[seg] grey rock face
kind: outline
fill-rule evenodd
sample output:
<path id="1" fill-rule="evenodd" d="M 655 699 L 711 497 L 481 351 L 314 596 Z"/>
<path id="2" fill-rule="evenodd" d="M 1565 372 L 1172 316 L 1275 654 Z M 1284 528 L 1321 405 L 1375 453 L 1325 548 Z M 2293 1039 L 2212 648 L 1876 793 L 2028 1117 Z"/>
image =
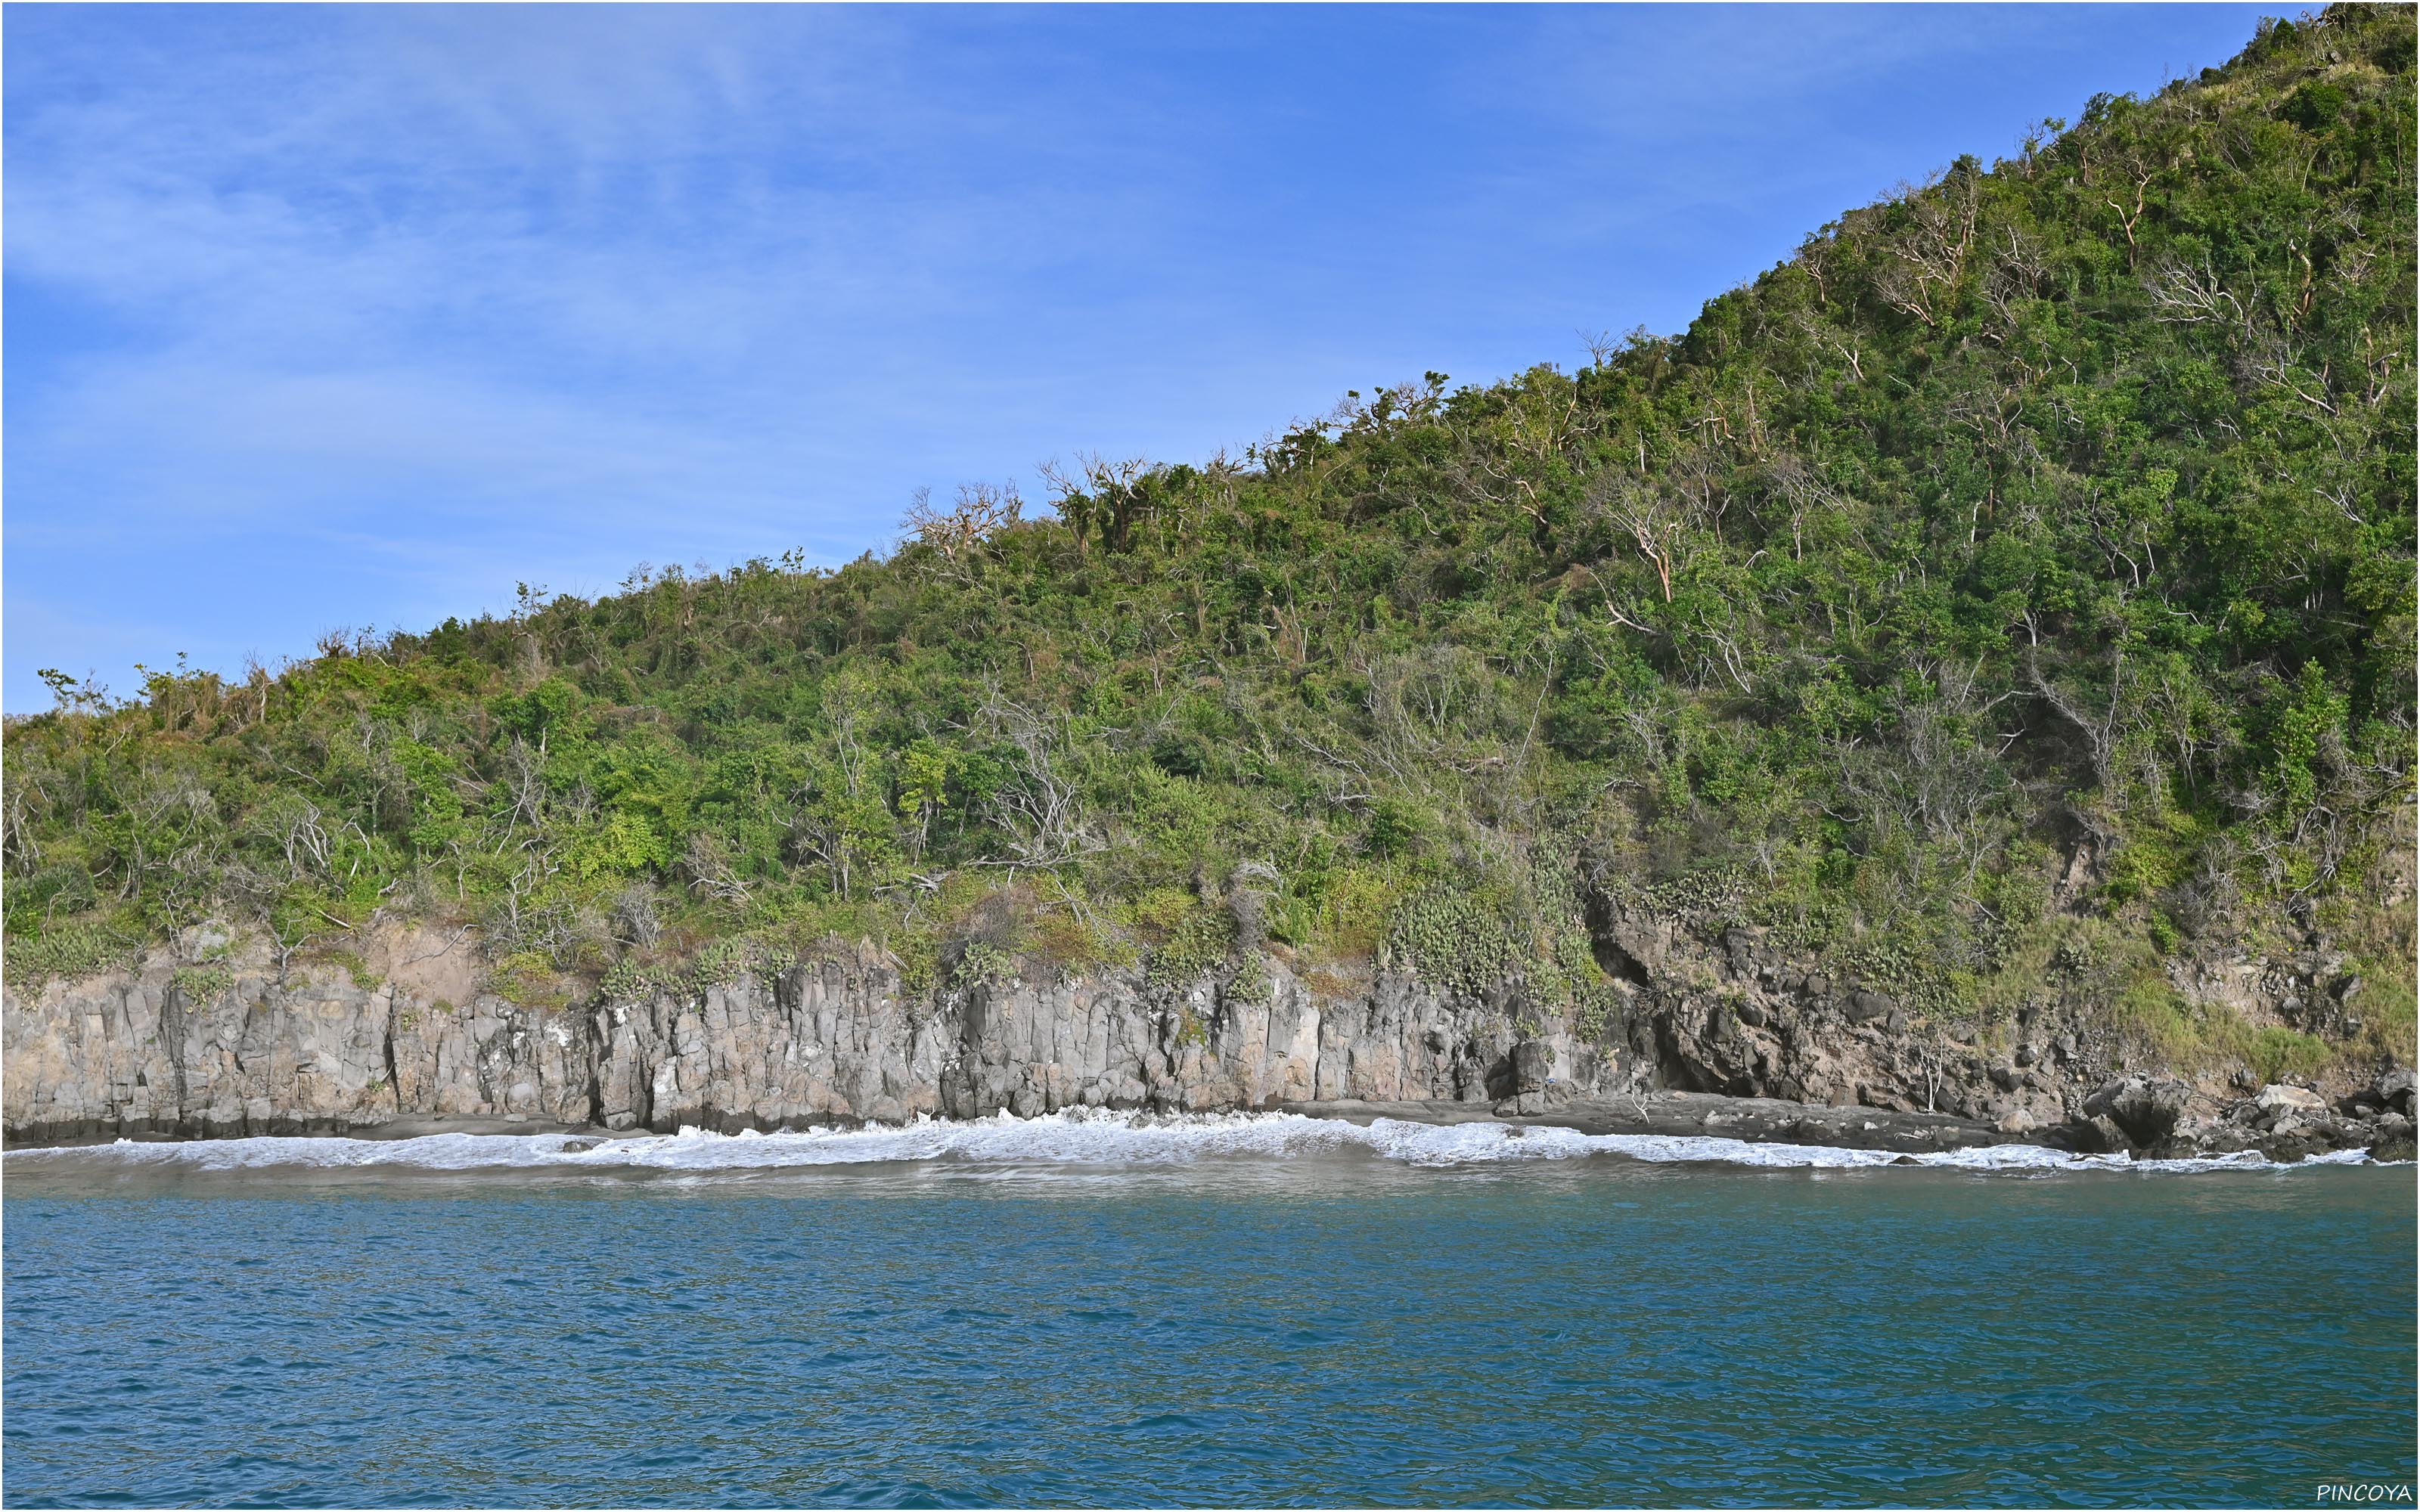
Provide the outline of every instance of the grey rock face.
<path id="1" fill-rule="evenodd" d="M 2074 1126 L 2074 1145 L 2084 1153 L 2125 1153 L 2130 1148 L 2129 1141 L 2120 1127 L 2105 1114 L 2093 1116 Z"/>
<path id="2" fill-rule="evenodd" d="M 1316 992 L 1272 955 L 1263 990 L 1239 996 L 1206 978 L 1179 992 L 1149 986 L 1136 971 L 1025 980 L 934 995 L 906 992 L 895 963 L 869 944 L 780 974 L 628 1000 L 517 1004 L 488 990 L 473 940 L 418 925 L 366 932 L 349 968 L 298 964 L 286 973 L 258 951 L 196 973 L 158 958 L 122 974 L 8 990 L 0 998 L 0 1133 L 9 1142 L 341 1132 L 431 1116 L 671 1132 L 688 1125 L 720 1131 L 1109 1107 L 1166 1113 L 1253 1110 L 1305 1102 L 1454 1103 L 1538 1117 L 1580 1099 L 1667 1090 L 1971 1120 L 2000 1133 L 2139 1154 L 2407 1146 L 2414 1088 L 2409 1070 L 2332 1088 L 2343 1096 L 2245 1083 L 2118 1074 L 2131 1053 L 2086 1006 L 2047 999 L 1997 1025 L 1947 1022 L 1782 952 L 1762 929 L 1726 928 L 1717 946 L 1611 900 L 1599 900 L 1590 917 L 1604 980 L 1588 1033 L 1515 981 L 1482 999 L 1450 994 L 1396 974 Z M 2234 976 L 2204 985 L 2222 1008 Z"/>
<path id="3" fill-rule="evenodd" d="M 1515 1044 L 1512 1057 L 1512 1072 L 1517 1092 L 1543 1092 L 1549 1079 L 1553 1058 L 1551 1047 L 1533 1040 L 1525 1040 Z"/>
<path id="4" fill-rule="evenodd" d="M 2156 1147 L 2180 1132 L 2194 1119 L 2194 1089 L 2180 1081 L 2135 1076 L 2107 1082 L 2085 1099 L 2082 1107 L 2087 1118 L 2106 1115 L 2135 1147 Z"/>
<path id="5" fill-rule="evenodd" d="M 439 951 L 435 936 L 410 931 L 378 942 L 363 986 L 344 970 L 299 966 L 282 977 L 263 959 L 234 964 L 233 984 L 209 1002 L 191 1001 L 165 960 L 126 974 L 7 993 L 0 1012 L 8 1071 L 0 1117 L 10 1143 L 154 1135 L 199 1136 L 347 1132 L 410 1116 L 496 1117 L 667 1132 L 689 1126 L 726 1132 L 814 1122 L 899 1122 L 919 1115 L 963 1117 L 1104 1106 L 1175 1111 L 1258 1109 L 1315 1098 L 1480 1101 L 1515 1082 L 1513 1032 L 1503 1011 L 1383 974 L 1357 997 L 1321 997 L 1273 961 L 1264 1001 L 1228 1000 L 1206 980 L 1180 996 L 1147 990 L 1133 974 L 1002 985 L 937 1001 L 904 993 L 894 965 L 876 950 L 679 995 L 563 1007 L 518 1005 L 481 989 L 466 946 Z M 1593 1075 L 1597 1054 L 1559 1023 L 1522 1049 L 1565 1082 Z"/>

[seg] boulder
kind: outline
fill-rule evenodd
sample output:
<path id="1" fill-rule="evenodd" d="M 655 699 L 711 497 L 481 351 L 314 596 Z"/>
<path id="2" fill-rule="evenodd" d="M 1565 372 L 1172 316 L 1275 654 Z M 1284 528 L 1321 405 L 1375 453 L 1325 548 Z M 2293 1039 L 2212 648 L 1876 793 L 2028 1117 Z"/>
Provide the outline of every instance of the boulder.
<path id="1" fill-rule="evenodd" d="M 1859 990 L 1850 995 L 1845 1010 L 1845 1016 L 1854 1024 L 1866 1024 L 1885 1017 L 1893 1010 L 1889 997 L 1866 990 Z"/>
<path id="2" fill-rule="evenodd" d="M 2317 1093 L 2302 1088 L 2280 1084 L 2272 1084 L 2263 1088 L 2254 1100 L 2255 1104 L 2263 1114 L 2303 1116 L 2315 1115 L 2324 1111 L 2327 1105 L 2326 1100 Z"/>
<path id="3" fill-rule="evenodd" d="M 2098 1114 L 2067 1126 L 2068 1143 L 2080 1153 L 2125 1153 L 2132 1148 L 2124 1132 L 2107 1114 Z"/>
<path id="4" fill-rule="evenodd" d="M 2297 1126 L 2273 1132 L 2271 1135 L 2260 1142 L 2259 1148 L 2266 1158 L 2279 1164 L 2297 1164 L 2311 1155 L 2327 1152 L 2333 1147 L 2324 1133 Z"/>
<path id="5" fill-rule="evenodd" d="M 2379 1077 L 2373 1088 L 2380 1101 L 2408 1119 L 2414 1116 L 2414 1098 L 2415 1073 L 2411 1068 L 2390 1070 Z"/>
<path id="6" fill-rule="evenodd" d="M 1511 1057 L 1513 1089 L 1516 1094 L 1543 1092 L 1550 1077 L 1554 1053 L 1549 1045 L 1538 1041 L 1522 1041 L 1514 1045 Z"/>
<path id="7" fill-rule="evenodd" d="M 2190 1119 L 2193 1094 L 2191 1088 L 2180 1081 L 2132 1076 L 2108 1081 L 2084 1100 L 2083 1110 L 2087 1117 L 2106 1117 L 2122 1130 L 2132 1144 L 2141 1147 L 2154 1146 L 2172 1137 Z"/>

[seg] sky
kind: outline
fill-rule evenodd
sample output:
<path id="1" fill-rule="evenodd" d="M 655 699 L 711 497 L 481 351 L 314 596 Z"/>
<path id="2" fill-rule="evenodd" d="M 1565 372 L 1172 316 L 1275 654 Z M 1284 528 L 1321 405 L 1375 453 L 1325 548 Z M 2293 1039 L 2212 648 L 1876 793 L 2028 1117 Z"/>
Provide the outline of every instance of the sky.
<path id="1" fill-rule="evenodd" d="M 1703 302 L 1788 257 L 1809 231 L 1965 154 L 2009 156 L 2027 124 L 2225 61 L 2248 40 L 2264 8 L 2226 5 L 1983 7 L 96 7 L 13 5 L 0 16 L 0 708 L 46 708 L 45 666 L 132 691 L 135 665 L 275 666 L 335 630 L 415 628 L 512 606 L 520 582 L 595 596 L 644 563 L 719 566 L 798 548 L 817 564 L 889 548 L 914 489 L 1015 481 L 1039 502 L 1038 464 L 1088 452 L 1183 462 L 1245 447 L 1360 391 L 1441 370 L 1460 383 L 1585 361 L 1589 334 L 1683 329 Z"/>

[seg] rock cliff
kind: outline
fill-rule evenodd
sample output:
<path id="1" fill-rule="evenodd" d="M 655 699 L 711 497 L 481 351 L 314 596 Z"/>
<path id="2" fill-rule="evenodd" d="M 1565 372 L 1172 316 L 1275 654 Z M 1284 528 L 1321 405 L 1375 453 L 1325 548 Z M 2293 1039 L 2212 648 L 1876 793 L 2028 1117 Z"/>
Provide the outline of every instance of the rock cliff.
<path id="1" fill-rule="evenodd" d="M 1406 979 L 1381 977 L 1347 996 L 1317 995 L 1277 962 L 1256 1001 L 1237 1001 L 1206 980 L 1186 994 L 1148 990 L 1136 973 L 1001 983 L 933 995 L 904 993 L 895 964 L 875 949 L 687 991 L 575 1006 L 518 1005 L 482 988 L 470 940 L 411 928 L 382 934 L 355 964 L 297 964 L 282 973 L 260 958 L 203 973 L 157 960 L 129 971 L 5 996 L 5 1132 L 12 1144 L 144 1134 L 197 1137 L 356 1131 L 415 1114 L 645 1128 L 767 1129 L 813 1121 L 898 1121 L 913 1116 L 1033 1115 L 1077 1105 L 1185 1110 L 1256 1109 L 1312 1098 L 1492 1100 L 1541 1094 L 1547 1082 L 1596 1085 L 1602 1057 L 1559 1024 L 1523 1039 L 1503 1008 L 1449 999 Z"/>
<path id="2" fill-rule="evenodd" d="M 2277 1088 L 2238 1067 L 2180 1077 L 2137 1058 L 2092 1005 L 2050 996 L 1996 1025 L 1921 1017 L 1870 982 L 1835 979 L 1742 929 L 1708 938 L 1608 904 L 1590 924 L 1619 1006 L 1587 1028 L 1525 1000 L 1518 980 L 1478 999 L 1383 971 L 1357 980 L 1295 972 L 1277 955 L 1243 992 L 1207 976 L 1184 991 L 1154 986 L 1137 970 L 1072 976 L 1040 970 L 939 992 L 907 991 L 896 962 L 868 943 L 807 964 L 573 1002 L 514 1002 L 492 989 L 471 932 L 387 924 L 341 959 L 288 963 L 197 934 L 180 951 L 222 957 L 202 968 L 156 953 L 120 973 L 8 990 L 0 1005 L 0 1131 L 10 1145 L 115 1138 L 346 1133 L 426 1117 L 655 1130 L 738 1130 L 1096 1107 L 1212 1112 L 1333 1100 L 1474 1103 L 1509 1117 L 1647 1088 L 1952 1116 L 2016 1135 L 2090 1149 L 2309 1150 L 2410 1140 L 2410 1085 L 2350 1064 L 2304 1088 Z M 2291 963 L 2252 964 L 2184 986 L 2212 1001 L 2275 1014 L 2257 992 L 2311 999 L 2327 973 Z"/>

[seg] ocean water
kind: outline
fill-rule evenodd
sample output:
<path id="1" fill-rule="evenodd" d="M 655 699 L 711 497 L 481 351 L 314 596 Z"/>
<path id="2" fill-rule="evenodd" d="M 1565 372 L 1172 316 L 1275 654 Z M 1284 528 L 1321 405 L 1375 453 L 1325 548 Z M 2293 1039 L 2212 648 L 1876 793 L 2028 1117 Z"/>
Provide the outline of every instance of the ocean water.
<path id="1" fill-rule="evenodd" d="M 1968 1151 L 1909 1165 L 1858 1152 L 1681 1140 L 1257 1117 L 1176 1123 L 999 1119 L 859 1134 L 646 1137 L 585 1149 L 558 1137 L 230 1141 L 8 1154 L 0 1297 L 0 1504 L 363 1505 L 2147 1504 L 2315 1505 L 2323 1483 L 2414 1484 L 2415 1180 L 2412 1166 L 2089 1161 L 2035 1150 Z"/>

